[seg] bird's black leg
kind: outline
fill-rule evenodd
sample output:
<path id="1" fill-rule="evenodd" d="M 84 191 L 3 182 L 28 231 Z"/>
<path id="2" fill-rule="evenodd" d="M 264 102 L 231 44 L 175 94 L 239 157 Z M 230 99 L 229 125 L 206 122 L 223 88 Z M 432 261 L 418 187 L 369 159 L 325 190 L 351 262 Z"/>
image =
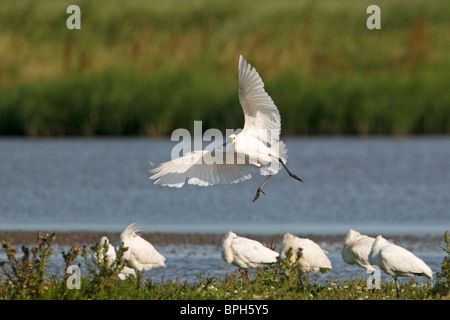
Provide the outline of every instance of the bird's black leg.
<path id="1" fill-rule="evenodd" d="M 401 294 L 400 283 L 399 279 L 396 276 L 395 281 L 397 292 L 397 298 L 400 299 Z"/>
<path id="2" fill-rule="evenodd" d="M 371 290 L 372 294 L 375 294 L 375 288 L 376 290 L 375 285 L 375 277 L 373 277 L 372 282 L 372 289 Z M 372 276 L 374 273 L 373 271 Z"/>
<path id="3" fill-rule="evenodd" d="M 137 276 L 137 289 L 139 290 L 142 284 L 143 280 L 143 271 L 136 270 Z"/>
<path id="4" fill-rule="evenodd" d="M 291 177 L 301 182 L 303 182 L 302 179 L 301 179 L 295 175 L 291 173 L 284 163 L 281 159 L 280 157 L 279 160 L 279 161 L 286 170 Z"/>
<path id="5" fill-rule="evenodd" d="M 300 286 L 303 291 L 305 291 L 305 286 L 304 279 L 305 275 L 304 274 L 300 274 L 300 278 L 299 280 Z"/>
<path id="6" fill-rule="evenodd" d="M 272 176 L 273 175 L 269 175 L 263 182 L 257 190 L 257 192 L 252 202 L 256 201 L 258 199 L 261 192 L 264 194 L 265 194 L 262 190 L 262 188 Z"/>
<path id="7" fill-rule="evenodd" d="M 238 271 L 242 279 L 246 279 L 247 280 L 249 279 L 248 270 L 243 269 L 239 268 Z"/>

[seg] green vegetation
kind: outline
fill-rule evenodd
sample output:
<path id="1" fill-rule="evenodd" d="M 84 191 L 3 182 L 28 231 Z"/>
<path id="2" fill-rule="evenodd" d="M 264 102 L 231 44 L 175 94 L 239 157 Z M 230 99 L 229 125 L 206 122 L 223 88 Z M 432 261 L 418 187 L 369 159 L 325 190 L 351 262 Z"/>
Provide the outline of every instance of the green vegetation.
<path id="1" fill-rule="evenodd" d="M 174 281 L 156 282 L 148 279 L 138 287 L 136 277 L 130 277 L 123 281 L 118 279 L 118 275 L 124 265 L 123 254 L 127 248 L 121 247 L 114 262 L 108 260 L 107 255 L 100 254 L 107 251 L 107 245 L 103 246 L 98 244 L 90 247 L 75 245 L 67 252 L 61 253 L 65 261 L 65 271 L 81 253 L 87 267 L 81 276 L 80 287 L 70 289 L 67 283 L 72 283 L 71 273 L 55 274 L 47 274 L 48 260 L 53 253 L 52 242 L 55 236 L 38 233 L 36 242 L 37 246 L 31 249 L 22 246 L 22 256 L 18 257 L 16 250 L 3 240 L 2 245 L 8 260 L 0 262 L 0 299 L 113 299 L 192 300 L 204 299 L 213 300 L 243 299 L 248 300 L 356 300 L 397 300 L 394 280 L 382 282 L 381 288 L 373 291 L 367 288 L 367 278 L 360 274 L 351 280 L 343 281 L 329 280 L 324 284 L 320 284 L 314 276 L 306 277 L 298 274 L 295 267 L 282 261 L 277 262 L 274 266 L 257 269 L 247 276 L 237 271 L 222 277 L 199 274 L 196 282 L 184 281 L 180 278 Z M 432 300 L 449 299 L 450 276 L 450 244 L 448 230 L 444 236 L 447 256 L 443 260 L 441 272 L 437 272 L 438 282 L 424 284 L 418 283 L 413 279 L 402 285 L 402 299 L 411 300 Z M 93 253 L 99 258 L 91 259 Z M 269 248 L 275 249 L 272 243 Z M 32 257 L 27 253 L 32 252 Z M 303 258 L 299 254 L 298 259 Z"/>
<path id="2" fill-rule="evenodd" d="M 237 66 L 239 54 L 243 54 L 262 76 L 267 90 L 279 108 L 282 118 L 284 135 L 305 134 L 450 134 L 450 91 L 446 88 L 450 82 L 450 40 L 447 33 L 450 28 L 450 3 L 444 0 L 376 1 L 381 9 L 381 30 L 366 29 L 367 7 L 373 2 L 348 0 L 300 1 L 295 0 L 238 2 L 225 0 L 213 1 L 197 0 L 182 4 L 178 1 L 122 1 L 116 0 L 76 1 L 81 10 L 81 30 L 67 30 L 66 25 L 68 1 L 32 0 L 14 1 L 0 0 L 0 134 L 36 136 L 71 135 L 167 135 L 177 128 L 192 129 L 194 120 L 203 120 L 203 130 L 210 128 L 242 128 L 243 118 L 237 95 Z"/>
<path id="3" fill-rule="evenodd" d="M 446 246 L 442 248 L 447 255 L 445 256 L 441 265 L 441 272 L 437 272 L 436 275 L 438 281 L 436 286 L 437 290 L 441 295 L 446 296 L 450 296 L 450 235 L 448 229 L 445 233 L 444 238 L 445 244 Z"/>

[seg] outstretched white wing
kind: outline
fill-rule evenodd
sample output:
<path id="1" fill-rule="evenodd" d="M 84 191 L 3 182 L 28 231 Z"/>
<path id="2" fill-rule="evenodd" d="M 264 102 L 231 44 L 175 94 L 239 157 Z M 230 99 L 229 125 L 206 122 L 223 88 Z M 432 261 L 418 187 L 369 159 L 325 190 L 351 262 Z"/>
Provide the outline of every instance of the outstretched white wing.
<path id="1" fill-rule="evenodd" d="M 264 89 L 264 84 L 258 73 L 241 55 L 239 62 L 239 98 L 245 117 L 245 121 L 243 131 L 248 131 L 255 130 L 256 132 L 260 132 L 266 129 L 266 133 L 257 135 L 265 142 L 267 142 L 273 145 L 278 142 L 281 130 L 281 120 L 279 112 L 276 106 L 271 98 Z"/>
<path id="2" fill-rule="evenodd" d="M 247 180 L 251 178 L 251 174 L 249 170 L 251 166 L 248 164 L 238 164 L 235 158 L 231 158 L 233 163 L 227 163 L 226 153 L 223 153 L 223 161 L 211 161 L 211 155 L 210 151 L 204 150 L 190 152 L 181 157 L 156 165 L 157 166 L 149 171 L 154 174 L 149 178 L 157 181 L 153 183 L 171 187 L 182 187 L 185 183 L 203 186 L 208 186 L 216 184 L 231 183 L 238 183 Z M 234 154 L 230 156 L 235 157 Z"/>
<path id="3" fill-rule="evenodd" d="M 279 139 L 281 128 L 280 113 L 271 98 L 264 89 L 264 84 L 258 73 L 241 55 L 239 65 L 239 98 L 245 117 L 245 122 L 242 134 L 248 138 L 252 136 L 265 143 L 270 147 L 274 156 L 279 157 L 286 163 L 287 149 Z M 172 187 L 182 187 L 185 183 L 203 186 L 226 183 L 237 183 L 251 178 L 250 167 L 256 165 L 254 161 L 249 164 L 247 160 L 246 165 L 236 160 L 236 153 L 231 154 L 232 162 L 226 161 L 218 162 L 204 161 L 211 158 L 210 150 L 192 151 L 179 158 L 156 165 L 150 172 L 154 174 L 149 178 L 155 180 L 155 184 Z"/>

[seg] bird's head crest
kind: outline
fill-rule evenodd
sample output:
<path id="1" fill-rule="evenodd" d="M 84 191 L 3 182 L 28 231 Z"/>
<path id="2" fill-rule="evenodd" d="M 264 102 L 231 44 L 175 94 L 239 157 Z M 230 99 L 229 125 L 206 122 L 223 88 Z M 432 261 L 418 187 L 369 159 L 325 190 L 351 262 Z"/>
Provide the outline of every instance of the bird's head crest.
<path id="1" fill-rule="evenodd" d="M 125 236 L 130 237 L 138 235 L 139 229 L 137 229 L 136 224 L 136 222 L 134 222 L 127 227 L 122 234 Z"/>

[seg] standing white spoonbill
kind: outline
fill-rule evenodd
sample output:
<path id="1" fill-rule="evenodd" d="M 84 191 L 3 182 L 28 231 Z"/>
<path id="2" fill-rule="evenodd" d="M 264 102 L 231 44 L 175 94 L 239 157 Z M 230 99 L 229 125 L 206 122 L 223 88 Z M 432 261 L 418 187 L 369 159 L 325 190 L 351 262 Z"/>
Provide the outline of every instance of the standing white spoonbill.
<path id="1" fill-rule="evenodd" d="M 370 265 L 368 258 L 370 252 L 375 238 L 366 235 L 362 235 L 357 231 L 350 229 L 344 239 L 344 246 L 341 252 L 341 255 L 344 261 L 345 262 L 350 265 L 358 265 L 372 273 L 376 270 Z"/>
<path id="2" fill-rule="evenodd" d="M 98 244 L 100 247 L 98 253 L 94 252 L 92 255 L 93 260 L 98 264 L 103 263 L 107 261 L 108 268 L 112 266 L 117 257 L 117 255 L 114 247 L 106 236 L 103 236 L 100 240 Z M 131 276 L 136 276 L 135 270 L 126 266 L 125 265 L 118 275 L 121 280 L 125 280 L 128 276 L 133 275 Z M 105 256 L 105 243 L 107 248 Z"/>
<path id="3" fill-rule="evenodd" d="M 123 231 L 118 242 L 116 244 L 116 250 L 118 250 L 122 244 L 129 249 L 124 252 L 123 258 L 127 261 L 128 266 L 136 270 L 138 274 L 138 286 L 141 280 L 143 271 L 153 269 L 151 268 L 166 267 L 165 258 L 154 248 L 152 244 L 147 241 L 137 234 L 138 231 L 135 227 L 135 223 L 132 223 Z"/>
<path id="4" fill-rule="evenodd" d="M 202 186 L 210 186 L 215 184 L 232 183 L 238 183 L 251 178 L 250 168 L 255 166 L 260 168 L 260 173 L 267 176 L 258 189 L 253 201 L 258 199 L 263 187 L 271 177 L 284 167 L 291 177 L 301 182 L 300 178 L 290 172 L 286 166 L 287 152 L 286 145 L 280 140 L 281 122 L 279 111 L 271 98 L 264 89 L 264 84 L 258 72 L 240 55 L 238 68 L 239 80 L 239 100 L 243 110 L 245 120 L 243 130 L 237 134 L 232 133 L 221 147 L 233 145 L 224 152 L 220 154 L 217 149 L 209 150 L 196 150 L 188 152 L 181 157 L 155 165 L 157 166 L 149 171 L 154 174 L 149 178 L 155 180 L 155 184 L 172 187 L 182 187 L 185 183 Z"/>
<path id="5" fill-rule="evenodd" d="M 92 259 L 98 264 L 102 263 L 107 261 L 107 264 L 109 268 L 113 264 L 116 259 L 116 252 L 113 245 L 110 243 L 109 239 L 105 236 L 103 236 L 100 240 L 97 245 L 100 246 L 98 253 L 93 251 L 92 255 Z M 107 249 L 105 253 L 105 244 Z"/>
<path id="6" fill-rule="evenodd" d="M 222 249 L 221 253 L 224 261 L 229 264 L 235 265 L 241 269 L 245 270 L 246 274 L 249 269 L 251 269 L 275 263 L 279 254 L 273 250 L 266 247 L 259 242 L 258 241 L 239 236 L 231 231 L 230 231 L 222 238 Z"/>
<path id="7" fill-rule="evenodd" d="M 394 278 L 396 285 L 397 293 L 397 297 L 400 298 L 400 285 L 398 277 L 403 277 L 424 276 L 429 279 L 433 279 L 433 272 L 423 260 L 419 258 L 409 251 L 400 246 L 390 243 L 380 235 L 376 237 L 376 238 L 369 254 L 369 261 L 371 265 L 375 265 Z"/>
<path id="8" fill-rule="evenodd" d="M 282 249 L 279 257 L 283 260 L 288 260 L 288 263 L 296 268 L 300 275 L 300 280 L 303 287 L 303 273 L 309 275 L 310 273 L 317 272 L 324 274 L 332 270 L 332 264 L 326 254 L 328 252 L 322 249 L 320 246 L 310 239 L 297 237 L 289 233 L 285 233 L 283 240 Z"/>

